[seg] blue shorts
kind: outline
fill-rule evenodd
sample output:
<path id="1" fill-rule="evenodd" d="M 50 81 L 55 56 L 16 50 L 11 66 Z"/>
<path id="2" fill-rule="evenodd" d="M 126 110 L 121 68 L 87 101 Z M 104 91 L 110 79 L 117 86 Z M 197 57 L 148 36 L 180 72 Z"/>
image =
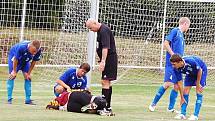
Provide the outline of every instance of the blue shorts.
<path id="1" fill-rule="evenodd" d="M 175 74 L 173 70 L 173 67 L 171 66 L 166 66 L 165 69 L 164 82 L 170 82 L 174 83 L 174 84 L 178 82 L 178 81 Z"/>
<path id="2" fill-rule="evenodd" d="M 28 73 L 28 72 L 30 68 L 30 63 L 28 62 L 23 65 L 19 64 L 18 63 L 16 72 L 19 72 L 17 71 L 22 70 L 22 72 L 24 72 Z M 8 60 L 9 74 L 13 71 L 13 64 L 12 57 L 9 57 Z"/>
<path id="3" fill-rule="evenodd" d="M 196 86 L 197 75 L 196 77 L 192 77 L 188 75 L 186 75 L 185 78 L 184 82 L 184 86 Z M 206 86 L 206 85 L 207 71 L 203 71 L 202 76 L 200 82 L 200 83 L 202 87 Z"/>

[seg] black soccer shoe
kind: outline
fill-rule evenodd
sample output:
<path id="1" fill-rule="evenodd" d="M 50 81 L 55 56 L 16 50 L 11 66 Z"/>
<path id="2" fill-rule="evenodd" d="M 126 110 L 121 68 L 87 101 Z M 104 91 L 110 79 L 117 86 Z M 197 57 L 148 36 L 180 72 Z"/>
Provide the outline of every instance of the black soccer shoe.
<path id="1" fill-rule="evenodd" d="M 27 100 L 26 99 L 25 104 L 31 105 L 35 105 L 37 104 L 33 103 L 33 100 Z"/>
<path id="2" fill-rule="evenodd" d="M 11 99 L 8 99 L 7 103 L 9 104 L 13 104 L 12 103 L 13 98 L 9 98 Z"/>

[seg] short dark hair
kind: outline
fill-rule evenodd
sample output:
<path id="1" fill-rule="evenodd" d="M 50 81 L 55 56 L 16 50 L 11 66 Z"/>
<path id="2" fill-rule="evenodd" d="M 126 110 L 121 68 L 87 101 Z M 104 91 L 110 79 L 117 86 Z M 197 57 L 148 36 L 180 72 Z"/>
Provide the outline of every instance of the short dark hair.
<path id="1" fill-rule="evenodd" d="M 170 58 L 170 62 L 174 62 L 172 63 L 177 62 L 183 61 L 181 56 L 178 54 L 173 54 Z"/>
<path id="2" fill-rule="evenodd" d="M 31 44 L 37 49 L 41 48 L 40 47 L 40 41 L 36 40 L 33 40 Z"/>
<path id="3" fill-rule="evenodd" d="M 82 63 L 79 68 L 82 69 L 83 69 L 87 72 L 91 71 L 90 70 L 90 65 L 87 63 Z"/>

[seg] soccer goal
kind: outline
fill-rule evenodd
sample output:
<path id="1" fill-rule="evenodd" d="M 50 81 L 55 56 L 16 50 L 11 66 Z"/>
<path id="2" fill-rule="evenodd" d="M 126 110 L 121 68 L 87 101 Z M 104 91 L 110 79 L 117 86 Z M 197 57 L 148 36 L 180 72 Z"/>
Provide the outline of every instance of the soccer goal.
<path id="1" fill-rule="evenodd" d="M 209 85 L 215 85 L 214 79 L 215 67 L 214 63 L 215 57 L 215 9 L 215 2 L 212 0 L 110 0 L 47 0 L 39 1 L 15 0 L 11 1 L 5 0 L 0 0 L 0 38 L 1 42 L 0 47 L 1 60 L 0 65 L 5 67 L 7 63 L 7 55 L 8 51 L 12 45 L 24 39 L 35 40 L 33 39 L 42 40 L 43 54 L 43 58 L 39 63 L 40 75 L 37 80 L 48 81 L 53 84 L 54 82 L 65 69 L 72 66 L 76 67 L 83 62 L 89 62 L 94 69 L 91 74 L 92 83 L 99 83 L 100 77 L 97 68 L 97 62 L 98 58 L 95 54 L 95 45 L 96 33 L 90 32 L 85 27 L 85 21 L 89 18 L 94 18 L 110 26 L 115 36 L 118 56 L 119 58 L 118 83 L 127 84 L 135 83 L 149 85 L 162 83 L 165 53 L 162 46 L 165 36 L 171 28 L 178 26 L 179 17 L 186 16 L 191 19 L 191 29 L 185 34 L 186 48 L 186 55 L 197 55 L 203 58 L 209 68 Z"/>
<path id="2" fill-rule="evenodd" d="M 128 1 L 120 2 L 117 0 L 111 1 L 105 0 L 100 2 L 100 11 L 99 17 L 101 21 L 106 23 L 110 25 L 115 34 L 117 41 L 117 47 L 119 55 L 119 61 L 120 65 L 119 72 L 119 83 L 138 83 L 153 85 L 151 84 L 161 83 L 163 79 L 163 75 L 162 70 L 164 66 L 165 56 L 165 52 L 162 47 L 162 42 L 165 36 L 171 28 L 178 26 L 178 21 L 180 17 L 185 16 L 189 17 L 191 20 L 191 27 L 189 31 L 185 34 L 186 47 L 186 55 L 197 55 L 202 57 L 207 64 L 210 70 L 209 73 L 209 78 L 214 78 L 213 73 L 214 65 L 213 61 L 214 57 L 214 39 L 215 27 L 214 25 L 215 21 L 214 17 L 215 17 L 214 11 L 215 13 L 215 2 L 207 0 L 156 0 L 144 1 L 146 0 Z M 212 85 L 215 84 L 213 80 L 207 82 Z"/>

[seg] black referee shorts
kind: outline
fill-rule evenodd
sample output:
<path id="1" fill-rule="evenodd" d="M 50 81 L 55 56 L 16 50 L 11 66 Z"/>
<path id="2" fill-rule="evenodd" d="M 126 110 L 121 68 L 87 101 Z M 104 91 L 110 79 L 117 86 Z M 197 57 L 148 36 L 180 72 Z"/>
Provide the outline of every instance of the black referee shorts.
<path id="1" fill-rule="evenodd" d="M 92 96 L 90 94 L 77 91 L 73 92 L 70 94 L 70 95 L 67 106 L 67 111 L 70 112 L 76 112 L 81 113 L 81 108 L 84 106 L 89 104 L 91 100 Z"/>
<path id="2" fill-rule="evenodd" d="M 108 55 L 107 55 L 105 67 L 104 71 L 102 73 L 102 80 L 110 80 L 108 81 L 116 80 L 117 78 L 117 72 L 118 58 L 116 53 Z"/>

